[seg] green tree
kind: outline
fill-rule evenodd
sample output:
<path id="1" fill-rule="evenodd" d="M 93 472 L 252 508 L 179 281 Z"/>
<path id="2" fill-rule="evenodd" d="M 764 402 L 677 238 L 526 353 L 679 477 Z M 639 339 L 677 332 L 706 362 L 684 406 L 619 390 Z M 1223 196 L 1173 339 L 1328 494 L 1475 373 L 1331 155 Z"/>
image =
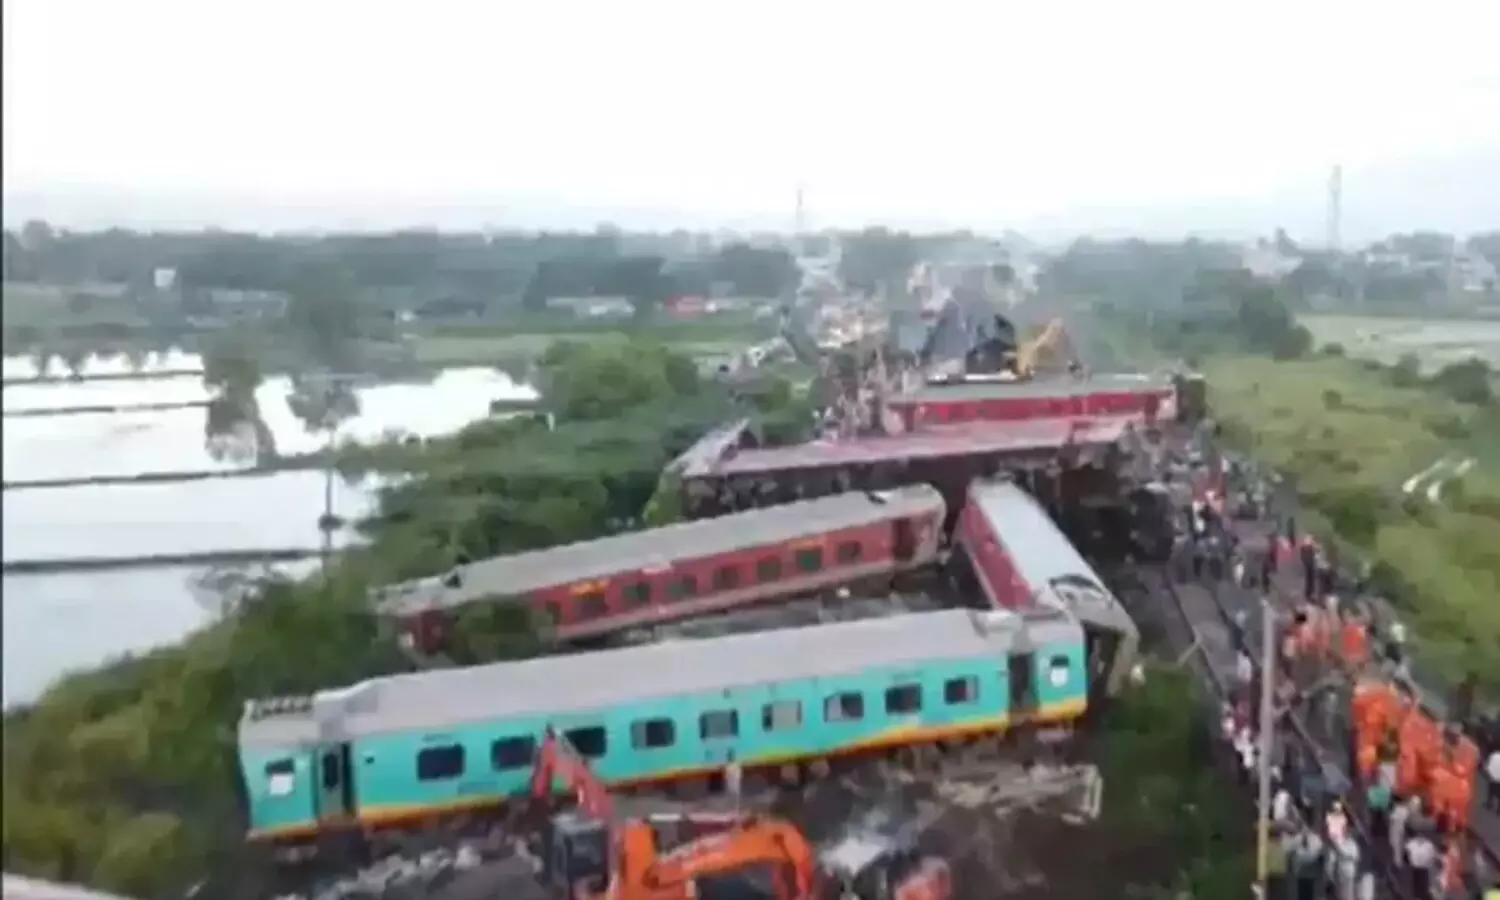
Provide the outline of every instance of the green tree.
<path id="1" fill-rule="evenodd" d="M 362 332 L 363 316 L 355 291 L 355 284 L 347 271 L 334 264 L 324 263 L 307 263 L 299 269 L 293 280 L 283 324 L 287 333 L 301 349 L 305 359 L 314 361 L 315 365 L 335 372 L 350 371 L 357 363 L 357 351 Z"/>
<path id="2" fill-rule="evenodd" d="M 922 259 L 922 249 L 915 237 L 908 233 L 874 226 L 849 236 L 842 241 L 839 262 L 839 273 L 845 284 L 857 289 L 873 291 L 884 284 L 904 283 L 912 267 Z"/>
<path id="3" fill-rule="evenodd" d="M 256 392 L 263 380 L 261 360 L 262 350 L 255 334 L 243 328 L 221 331 L 204 350 L 204 384 L 211 394 L 205 417 L 205 439 L 207 451 L 217 460 L 231 459 L 245 463 L 274 458 L 276 451 L 274 440 L 262 417 Z"/>
<path id="4" fill-rule="evenodd" d="M 744 243 L 730 243 L 720 250 L 713 261 L 712 276 L 714 280 L 728 284 L 737 296 L 772 298 L 783 296 L 795 288 L 799 277 L 795 261 L 785 250 L 778 248 L 757 248 Z"/>

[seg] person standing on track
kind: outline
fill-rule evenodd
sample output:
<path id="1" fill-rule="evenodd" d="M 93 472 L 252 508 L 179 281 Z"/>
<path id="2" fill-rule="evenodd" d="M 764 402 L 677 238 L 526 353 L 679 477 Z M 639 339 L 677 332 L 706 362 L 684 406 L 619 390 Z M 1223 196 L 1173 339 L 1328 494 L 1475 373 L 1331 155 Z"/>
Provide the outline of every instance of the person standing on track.
<path id="1" fill-rule="evenodd" d="M 1317 546 L 1308 535 L 1303 537 L 1298 547 L 1302 568 L 1304 591 L 1304 599 L 1308 602 L 1313 602 L 1316 598 L 1318 583 L 1317 573 L 1318 569 Z"/>
<path id="2" fill-rule="evenodd" d="M 724 773 L 725 790 L 732 800 L 736 814 L 741 811 L 742 803 L 743 779 L 743 770 L 733 751 L 729 751 Z"/>

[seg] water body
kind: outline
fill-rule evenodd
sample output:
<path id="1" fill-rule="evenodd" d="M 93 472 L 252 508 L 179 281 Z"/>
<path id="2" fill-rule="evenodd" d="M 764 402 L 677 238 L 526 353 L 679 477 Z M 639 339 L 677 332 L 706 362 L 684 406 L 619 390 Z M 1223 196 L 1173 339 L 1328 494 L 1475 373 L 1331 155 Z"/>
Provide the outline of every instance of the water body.
<path id="1" fill-rule="evenodd" d="M 318 518 L 324 510 L 324 475 L 303 471 L 188 483 L 16 490 L 3 494 L 3 555 L 6 560 L 319 545 Z M 198 586 L 201 570 L 164 568 L 107 572 L 4 576 L 3 701 L 6 706 L 32 698 L 62 672 L 93 666 L 113 656 L 173 642 L 205 622 L 215 607 L 212 593 Z M 232 461 L 215 461 L 205 449 L 203 409 L 6 420 L 3 436 L 3 463 L 7 480 L 184 470 L 237 468 Z M 461 369 L 444 372 L 430 384 L 394 384 L 360 389 L 361 416 L 341 427 L 340 437 L 371 441 L 393 432 L 431 436 L 450 432 L 487 414 L 491 400 L 535 396 L 496 370 Z M 17 386 L 4 389 L 4 409 L 195 399 L 206 395 L 198 378 Z M 271 379 L 258 392 L 263 414 L 283 452 L 296 453 L 321 448 L 325 438 L 306 430 L 285 404 L 290 387 L 285 379 Z M 351 485 L 335 479 L 335 512 L 349 520 L 370 510 L 375 484 Z M 5 359 L 5 374 L 22 376 L 36 372 L 32 359 Z M 153 363 L 161 368 L 194 368 L 199 359 L 180 354 Z M 90 363 L 84 372 L 124 370 L 123 362 Z"/>

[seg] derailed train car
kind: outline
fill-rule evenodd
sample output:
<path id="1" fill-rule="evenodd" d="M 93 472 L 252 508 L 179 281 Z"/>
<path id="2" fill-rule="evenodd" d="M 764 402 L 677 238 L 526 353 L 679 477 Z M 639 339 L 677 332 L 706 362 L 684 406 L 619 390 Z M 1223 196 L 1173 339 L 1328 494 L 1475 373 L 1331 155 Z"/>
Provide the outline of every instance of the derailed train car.
<path id="1" fill-rule="evenodd" d="M 787 447 L 757 448 L 722 442 L 706 443 L 681 470 L 685 516 L 692 518 L 720 516 L 730 511 L 855 490 L 887 489 L 909 484 L 929 483 L 943 493 L 951 517 L 956 517 L 971 479 L 1012 471 L 1025 472 L 1047 485 L 1047 490 L 1064 495 L 1111 497 L 1123 493 L 1118 474 L 1133 425 L 1125 418 L 1097 417 L 1090 419 L 1055 418 L 1006 424 L 980 423 L 931 428 L 900 435 L 855 440 L 815 442 Z"/>
<path id="2" fill-rule="evenodd" d="M 737 608 L 867 578 L 888 576 L 936 562 L 947 510 L 940 492 L 926 485 L 910 485 L 889 491 L 850 493 L 733 514 L 705 521 L 684 523 L 470 563 L 441 576 L 386 588 L 376 599 L 376 610 L 404 621 L 418 649 L 429 653 L 441 650 L 450 631 L 452 614 L 463 606 L 482 602 L 523 603 L 563 641 L 598 637 Z"/>
<path id="3" fill-rule="evenodd" d="M 1037 603 L 1064 609 L 1079 620 L 1086 634 L 1091 683 L 1097 700 L 1121 690 L 1138 655 L 1139 633 L 1133 619 L 1034 497 L 1015 484 L 1006 481 L 974 482 L 956 530 L 954 543 L 959 557 L 990 604 L 1003 609 L 1026 608 Z"/>
<path id="4" fill-rule="evenodd" d="M 1101 373 L 1085 377 L 1058 376 L 1015 380 L 972 378 L 951 383 L 930 383 L 886 401 L 908 430 L 929 426 L 983 421 L 1011 423 L 1065 417 L 1126 417 L 1141 425 L 1152 426 L 1169 421 L 1196 422 L 1206 414 L 1205 384 L 1199 374 Z"/>
<path id="5" fill-rule="evenodd" d="M 641 646 L 379 678 L 313 695 L 247 703 L 238 731 L 239 762 L 252 840 L 296 844 L 329 832 L 395 829 L 451 814 L 479 814 L 525 796 L 546 728 L 556 728 L 608 786 L 623 787 L 717 778 L 730 762 L 794 779 L 812 762 L 939 741 L 978 739 L 1018 729 L 1067 725 L 1085 713 L 1091 693 L 1085 630 L 1076 616 L 1063 606 L 1040 605 L 1014 610 L 951 610 Z"/>

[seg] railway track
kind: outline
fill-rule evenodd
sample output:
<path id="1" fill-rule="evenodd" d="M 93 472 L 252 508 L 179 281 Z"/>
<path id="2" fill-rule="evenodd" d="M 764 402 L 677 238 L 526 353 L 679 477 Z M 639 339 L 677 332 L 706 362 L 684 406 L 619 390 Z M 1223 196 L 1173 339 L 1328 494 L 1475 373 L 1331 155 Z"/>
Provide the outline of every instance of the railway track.
<path id="1" fill-rule="evenodd" d="M 1233 676 L 1238 651 L 1231 622 L 1241 621 L 1251 660 L 1256 661 L 1264 615 L 1259 597 L 1250 591 L 1231 584 L 1192 583 L 1178 586 L 1168 578 L 1161 578 L 1162 594 L 1169 596 L 1179 622 L 1179 636 L 1202 663 L 1198 672 L 1207 674 L 1215 694 L 1222 699 Z M 1285 733 L 1321 762 L 1325 771 L 1332 771 L 1343 784 L 1358 784 L 1348 771 L 1350 754 L 1345 729 L 1348 720 L 1337 716 L 1311 717 L 1289 712 L 1283 719 L 1289 726 Z M 1500 871 L 1500 840 L 1496 840 L 1500 821 L 1477 805 L 1469 832 L 1471 850 L 1484 858 L 1490 872 Z M 1407 892 L 1393 870 L 1383 872 L 1387 897 L 1407 898 Z M 1279 583 L 1271 596 L 1281 613 L 1289 610 L 1294 595 Z M 1365 848 L 1370 847 L 1367 825 L 1356 817 L 1355 823 Z M 1358 809 L 1360 804 L 1350 803 L 1350 809 Z M 1482 798 L 1476 796 L 1476 804 L 1482 804 Z"/>

